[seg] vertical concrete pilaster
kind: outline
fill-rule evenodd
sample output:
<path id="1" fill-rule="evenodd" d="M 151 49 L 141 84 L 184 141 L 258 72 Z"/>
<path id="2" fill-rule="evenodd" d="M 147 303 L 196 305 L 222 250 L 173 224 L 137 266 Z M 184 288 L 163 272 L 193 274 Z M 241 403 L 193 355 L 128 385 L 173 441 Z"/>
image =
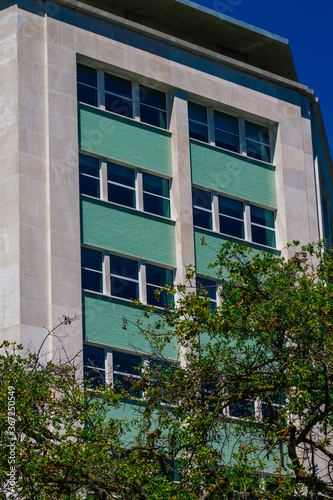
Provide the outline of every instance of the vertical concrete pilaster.
<path id="1" fill-rule="evenodd" d="M 176 283 L 185 283 L 186 265 L 195 265 L 194 236 L 193 230 L 191 176 L 191 169 L 188 122 L 187 98 L 185 93 L 178 91 L 173 91 L 168 96 L 171 113 L 170 120 L 170 130 L 172 134 L 172 164 L 173 170 L 172 193 L 172 214 L 176 221 L 176 246 L 177 264 Z"/>
<path id="2" fill-rule="evenodd" d="M 17 6 L 13 6 L 4 10 L 0 10 L 0 336 L 1 340 L 20 341 L 20 316 L 19 301 L 20 293 L 19 274 L 20 270 L 19 259 L 19 174 L 18 151 L 18 80 L 17 47 Z"/>

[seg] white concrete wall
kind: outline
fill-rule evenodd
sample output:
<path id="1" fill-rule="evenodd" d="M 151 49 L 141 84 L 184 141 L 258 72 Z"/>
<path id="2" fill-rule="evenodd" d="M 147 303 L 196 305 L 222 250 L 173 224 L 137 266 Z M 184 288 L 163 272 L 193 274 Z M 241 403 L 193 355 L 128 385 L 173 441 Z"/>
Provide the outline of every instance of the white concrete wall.
<path id="1" fill-rule="evenodd" d="M 20 308 L 19 251 L 19 174 L 18 151 L 18 85 L 17 62 L 17 23 L 16 6 L 0 11 L 0 324 L 2 331 L 1 340 L 15 340 L 20 341 Z"/>

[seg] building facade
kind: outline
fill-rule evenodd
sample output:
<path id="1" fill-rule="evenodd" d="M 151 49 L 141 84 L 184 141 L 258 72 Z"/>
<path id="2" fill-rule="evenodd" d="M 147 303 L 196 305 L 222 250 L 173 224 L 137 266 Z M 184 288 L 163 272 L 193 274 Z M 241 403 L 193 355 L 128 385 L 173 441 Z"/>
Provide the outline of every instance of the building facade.
<path id="1" fill-rule="evenodd" d="M 1 338 L 19 341 L 33 350 L 39 347 L 47 331 L 59 324 L 59 318 L 78 316 L 71 326 L 63 326 L 59 338 L 50 336 L 44 346 L 49 356 L 73 355 L 85 349 L 87 370 L 91 358 L 109 382 L 122 379 L 124 372 L 136 374 L 134 367 L 149 356 L 149 347 L 132 324 L 132 298 L 164 308 L 167 299 L 162 292 L 158 302 L 153 291 L 168 284 L 185 282 L 185 265 L 195 264 L 199 274 L 204 276 L 218 246 L 229 238 L 250 243 L 255 248 L 286 255 L 285 244 L 295 239 L 305 243 L 326 237 L 330 245 L 333 201 L 332 166 L 319 106 L 313 92 L 297 80 L 287 40 L 198 6 L 186 0 L 135 1 L 3 0 L 0 7 L 0 193 L 0 290 Z M 179 356 L 176 345 L 166 354 L 173 359 Z M 213 304 L 219 300 L 212 286 L 210 296 Z M 210 247 L 201 246 L 203 236 Z"/>

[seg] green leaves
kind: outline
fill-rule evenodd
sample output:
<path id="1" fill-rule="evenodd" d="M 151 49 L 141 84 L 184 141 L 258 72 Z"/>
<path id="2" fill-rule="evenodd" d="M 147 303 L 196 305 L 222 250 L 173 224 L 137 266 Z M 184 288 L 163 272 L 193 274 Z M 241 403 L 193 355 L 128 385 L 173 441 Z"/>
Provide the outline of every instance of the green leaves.
<path id="1" fill-rule="evenodd" d="M 108 386 L 83 390 L 79 366 L 44 362 L 40 354 L 26 353 L 21 346 L 4 341 L 0 354 L 0 455 L 1 487 L 8 490 L 8 444 L 12 443 L 8 417 L 9 394 L 15 390 L 15 441 L 16 493 L 23 499 L 88 499 L 191 500 L 249 498 L 279 500 L 315 498 L 320 493 L 333 498 L 328 465 L 333 460 L 331 434 L 333 422 L 333 262 L 330 254 L 322 254 L 322 243 L 302 246 L 297 242 L 287 246 L 289 261 L 274 254 L 255 251 L 244 245 L 227 242 L 221 248 L 210 270 L 218 279 L 220 296 L 217 308 L 213 310 L 203 290 L 197 295 L 194 287 L 196 272 L 192 266 L 187 269 L 188 282 L 168 291 L 178 299 L 176 308 L 156 311 L 154 307 L 145 308 L 138 302 L 132 304 L 138 308 L 137 335 L 144 335 L 151 343 L 151 357 L 138 381 L 143 396 L 139 401 L 134 394 L 120 392 Z M 179 346 L 181 354 L 176 360 L 165 359 L 163 353 L 168 344 Z M 128 326 L 124 317 L 123 328 Z"/>

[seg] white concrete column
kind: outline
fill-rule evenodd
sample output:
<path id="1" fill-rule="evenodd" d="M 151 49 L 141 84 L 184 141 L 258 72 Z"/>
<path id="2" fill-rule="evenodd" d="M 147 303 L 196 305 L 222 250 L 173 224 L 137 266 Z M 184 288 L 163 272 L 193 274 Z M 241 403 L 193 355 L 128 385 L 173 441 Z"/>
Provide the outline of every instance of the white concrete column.
<path id="1" fill-rule="evenodd" d="M 139 210 L 143 211 L 143 176 L 142 172 L 139 168 L 136 172 L 136 192 L 135 190 L 136 198 L 136 208 Z"/>
<path id="2" fill-rule="evenodd" d="M 102 265 L 103 275 L 103 293 L 107 295 L 111 295 L 111 288 L 110 267 L 110 256 L 109 252 L 103 252 L 103 261 Z"/>
<path id="3" fill-rule="evenodd" d="M 103 200 L 107 201 L 108 199 L 108 189 L 107 168 L 107 160 L 103 157 L 100 161 L 100 198 Z"/>
<path id="4" fill-rule="evenodd" d="M 215 191 L 212 195 L 212 230 L 219 233 L 220 232 L 219 213 L 219 202 L 218 195 Z"/>
<path id="5" fill-rule="evenodd" d="M 170 130 L 172 134 L 172 155 L 173 177 L 171 197 L 172 211 L 176 220 L 176 248 L 177 262 L 176 283 L 184 283 L 186 274 L 185 265 L 195 265 L 194 238 L 192 208 L 191 170 L 188 119 L 187 98 L 185 93 L 176 90 L 171 92 L 168 96 L 168 104 L 170 111 Z"/>
<path id="6" fill-rule="evenodd" d="M 245 203 L 244 212 L 244 232 L 245 240 L 248 241 L 252 241 L 252 237 L 251 218 L 251 212 L 250 203 L 248 202 Z"/>

